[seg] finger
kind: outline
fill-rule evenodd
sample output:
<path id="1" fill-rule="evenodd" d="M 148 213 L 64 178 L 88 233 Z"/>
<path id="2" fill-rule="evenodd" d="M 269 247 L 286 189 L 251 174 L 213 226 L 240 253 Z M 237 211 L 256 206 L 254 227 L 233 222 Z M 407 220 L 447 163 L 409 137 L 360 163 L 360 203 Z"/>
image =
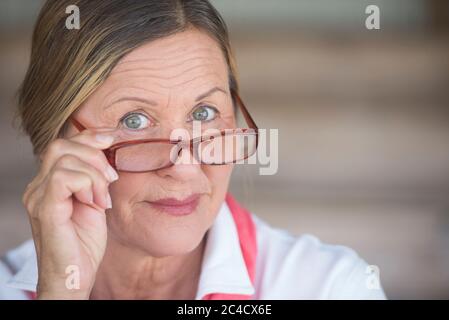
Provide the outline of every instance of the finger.
<path id="1" fill-rule="evenodd" d="M 115 128 L 99 128 L 95 129 L 87 129 L 67 139 L 69 140 L 80 143 L 88 145 L 94 148 L 100 149 L 104 149 L 110 146 L 115 140 L 119 138 L 120 131 Z"/>
<path id="2" fill-rule="evenodd" d="M 42 159 L 43 159 L 39 173 L 38 181 L 42 181 L 44 177 L 48 174 L 59 158 L 66 154 L 75 156 L 90 164 L 102 172 L 107 179 L 112 182 L 118 179 L 118 174 L 112 167 L 107 160 L 104 154 L 100 149 L 90 146 L 89 145 L 66 139 L 58 139 L 53 141 L 44 154 Z M 104 144 L 108 146 L 110 144 Z"/>
<path id="3" fill-rule="evenodd" d="M 91 205 L 94 204 L 94 199 L 93 192 L 90 188 L 86 188 L 74 193 L 74 195 L 80 202 Z"/>
<path id="4" fill-rule="evenodd" d="M 67 200 L 72 199 L 72 196 L 79 195 L 82 190 L 92 191 L 93 182 L 90 176 L 84 172 L 67 169 L 58 168 L 53 170 L 51 174 L 47 177 L 46 190 L 43 201 L 45 206 L 45 204 L 56 207 L 54 208 L 46 208 L 40 211 L 47 215 L 58 215 L 60 205 L 65 203 Z M 89 195 L 88 197 L 81 197 L 76 199 L 80 202 L 92 206 Z"/>
<path id="5" fill-rule="evenodd" d="M 108 188 L 109 182 L 100 171 L 88 163 L 85 162 L 76 156 L 66 154 L 58 159 L 57 163 L 55 164 L 55 168 L 67 169 L 69 170 L 82 172 L 86 174 L 91 178 L 92 182 L 92 188 L 87 190 L 83 189 L 74 194 L 77 198 L 80 197 L 82 202 L 91 204 L 95 203 L 100 207 L 106 209 L 110 208 L 111 204 L 109 192 Z"/>
<path id="6" fill-rule="evenodd" d="M 39 210 L 36 210 L 31 213 L 32 218 L 36 220 L 38 224 L 45 222 L 55 225 L 56 224 L 65 223 L 70 220 L 74 210 L 70 209 L 73 205 L 74 194 L 84 189 L 91 190 L 92 182 L 89 176 L 82 172 L 73 171 L 71 170 L 58 168 L 53 170 L 45 179 L 41 187 L 44 191 L 39 206 Z M 90 206 L 89 199 L 77 198 L 79 202 Z"/>

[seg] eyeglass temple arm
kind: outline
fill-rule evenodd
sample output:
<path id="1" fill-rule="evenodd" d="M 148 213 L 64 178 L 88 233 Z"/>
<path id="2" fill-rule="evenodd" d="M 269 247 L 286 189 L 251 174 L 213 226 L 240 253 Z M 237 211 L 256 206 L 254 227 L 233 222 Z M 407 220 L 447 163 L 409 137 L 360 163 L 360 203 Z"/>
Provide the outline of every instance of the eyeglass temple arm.
<path id="1" fill-rule="evenodd" d="M 248 111 L 245 105 L 238 94 L 235 90 L 232 90 L 232 93 L 244 116 L 247 123 L 249 124 L 250 128 L 255 129 L 257 130 L 258 128 L 255 122 Z"/>
<path id="2" fill-rule="evenodd" d="M 87 128 L 81 124 L 81 123 L 72 116 L 69 119 L 72 123 L 80 132 L 86 130 Z"/>

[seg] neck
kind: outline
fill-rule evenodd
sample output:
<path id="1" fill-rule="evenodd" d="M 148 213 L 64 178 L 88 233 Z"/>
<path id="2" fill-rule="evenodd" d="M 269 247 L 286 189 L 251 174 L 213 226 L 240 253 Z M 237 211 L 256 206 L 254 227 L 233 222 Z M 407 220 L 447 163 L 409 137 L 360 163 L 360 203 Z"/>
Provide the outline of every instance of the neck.
<path id="1" fill-rule="evenodd" d="M 124 245 L 109 237 L 105 255 L 97 273 L 95 283 L 91 293 L 91 299 L 134 299 L 157 300 L 195 299 L 201 268 L 202 260 L 207 234 L 196 248 L 186 255 L 172 256 L 158 258 L 150 256 L 142 250 Z"/>

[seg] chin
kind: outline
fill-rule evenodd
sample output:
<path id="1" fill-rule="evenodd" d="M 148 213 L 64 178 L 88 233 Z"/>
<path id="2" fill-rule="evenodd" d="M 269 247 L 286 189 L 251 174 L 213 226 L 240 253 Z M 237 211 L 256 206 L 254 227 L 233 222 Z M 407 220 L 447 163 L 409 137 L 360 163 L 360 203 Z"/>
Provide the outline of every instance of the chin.
<path id="1" fill-rule="evenodd" d="M 187 254 L 197 248 L 213 221 L 213 217 L 207 217 L 207 210 L 197 208 L 193 213 L 187 216 L 179 217 L 172 217 L 162 213 L 145 212 L 144 214 L 139 214 L 135 215 L 133 232 L 127 236 L 132 238 L 133 245 L 139 247 L 150 255 L 156 257 L 179 255 Z"/>
<path id="2" fill-rule="evenodd" d="M 187 254 L 191 252 L 199 246 L 204 237 L 205 232 L 192 234 L 185 230 L 184 232 L 180 232 L 176 235 L 170 234 L 165 235 L 167 236 L 159 236 L 156 240 L 154 235 L 144 238 L 151 238 L 154 240 L 150 242 L 146 239 L 141 239 L 135 244 L 148 254 L 154 257 L 159 257 L 182 255 Z"/>

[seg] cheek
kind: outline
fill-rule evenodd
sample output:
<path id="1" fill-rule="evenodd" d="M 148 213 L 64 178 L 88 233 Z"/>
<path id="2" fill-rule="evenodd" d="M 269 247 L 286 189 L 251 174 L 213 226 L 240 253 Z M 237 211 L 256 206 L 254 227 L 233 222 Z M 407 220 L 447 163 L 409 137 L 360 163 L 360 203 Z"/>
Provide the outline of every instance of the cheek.
<path id="1" fill-rule="evenodd" d="M 151 192 L 151 190 L 148 190 L 148 177 L 144 177 L 144 175 L 137 174 L 123 173 L 119 173 L 119 179 L 115 182 L 111 184 L 109 188 L 111 196 L 113 200 L 113 206 L 122 208 L 136 200 L 137 197 L 141 194 L 142 190 L 145 190 Z"/>
<path id="2" fill-rule="evenodd" d="M 224 199 L 225 195 L 227 191 L 230 178 L 233 168 L 233 164 L 228 165 L 214 166 L 204 166 L 203 171 L 207 177 L 212 188 L 214 194 L 213 195 L 214 198 L 220 198 Z"/>

